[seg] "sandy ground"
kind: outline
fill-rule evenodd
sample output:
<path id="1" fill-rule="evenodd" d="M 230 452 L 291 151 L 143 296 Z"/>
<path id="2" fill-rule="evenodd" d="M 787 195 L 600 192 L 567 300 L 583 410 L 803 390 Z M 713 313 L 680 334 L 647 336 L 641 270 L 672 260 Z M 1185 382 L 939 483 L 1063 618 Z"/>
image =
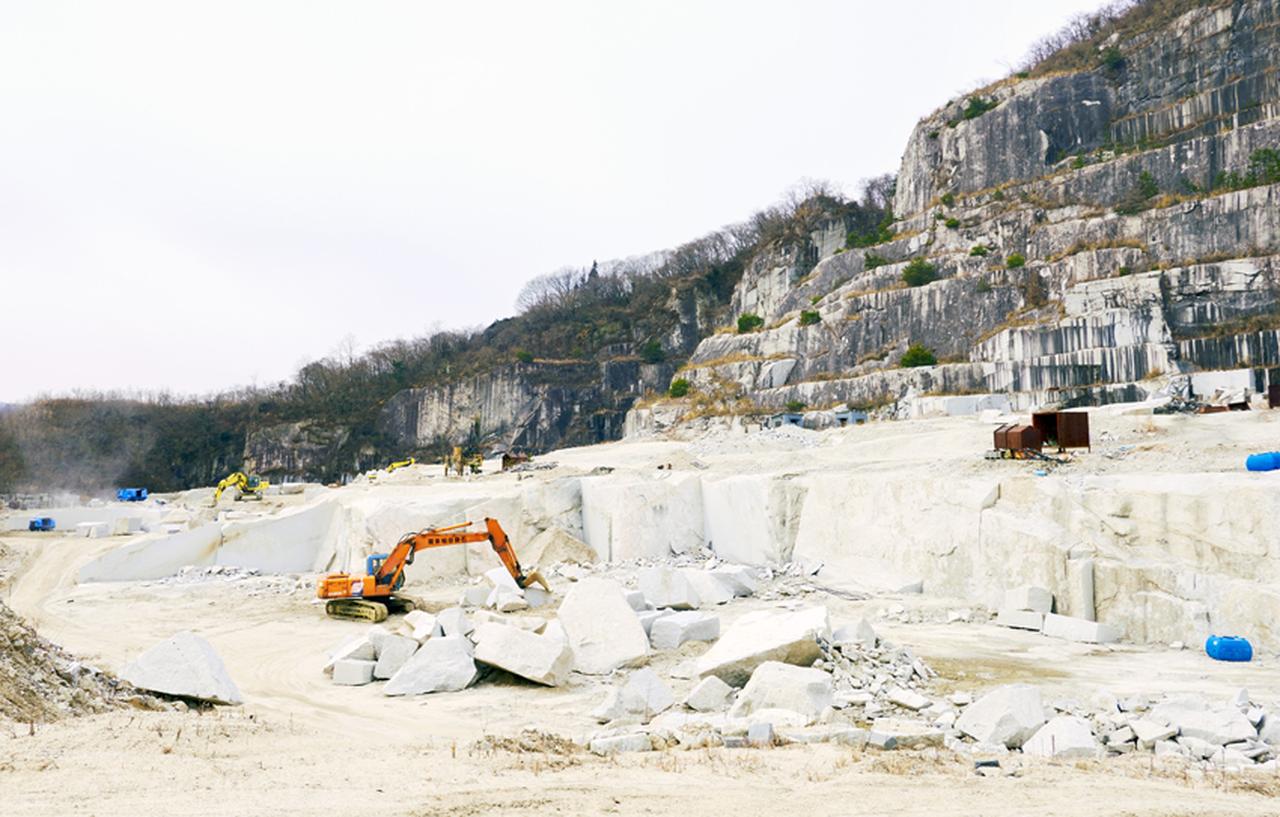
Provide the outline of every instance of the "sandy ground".
<path id="1" fill-rule="evenodd" d="M 334 687 L 320 671 L 325 651 L 363 626 L 326 619 L 311 597 L 309 581 L 272 577 L 181 584 L 160 582 L 77 585 L 77 568 L 118 541 L 16 534 L 0 537 L 0 576 L 9 576 L 0 594 L 46 636 L 101 666 L 117 670 L 140 650 L 182 628 L 194 629 L 213 642 L 246 697 L 245 706 L 198 713 L 124 711 L 42 725 L 0 725 L 0 813 L 7 815 L 260 815 L 373 812 L 390 815 L 553 814 L 683 814 L 768 813 L 797 808 L 816 814 L 1147 815 L 1276 815 L 1280 777 L 1260 774 L 1225 776 L 1146 756 L 1099 762 L 1040 762 L 1014 757 L 994 777 L 976 775 L 971 761 L 945 752 L 878 752 L 815 744 L 767 750 L 674 750 L 601 759 L 581 752 L 521 752 L 491 745 L 486 736 L 516 736 L 526 729 L 572 738 L 596 728 L 586 713 L 601 701 L 609 681 L 576 676 L 568 687 L 550 690 L 503 676 L 461 693 L 408 699 L 385 698 L 378 687 Z M 1268 655 L 1248 665 L 1217 665 L 1195 650 L 1074 645 L 983 624 L 901 624 L 877 620 L 880 634 L 913 649 L 941 673 L 937 689 L 980 689 L 1015 680 L 1038 683 L 1048 699 L 1084 700 L 1102 690 L 1118 695 L 1189 691 L 1225 698 L 1242 685 L 1258 700 L 1280 705 L 1280 662 Z M 1107 472 L 1238 470 L 1245 453 L 1264 449 L 1280 417 L 1256 411 L 1252 416 L 1098 418 L 1095 452 L 1060 468 Z M 990 428 L 951 420 L 834 430 L 817 447 L 771 452 L 770 466 L 827 459 L 867 469 L 929 467 L 948 459 L 957 470 L 1033 468 L 1030 464 L 981 461 Z M 664 459 L 679 452 L 749 468 L 762 452 L 727 436 L 690 446 L 663 442 L 615 444 L 548 455 L 566 468 Z M 963 606 L 964 600 L 912 597 L 853 600 L 820 588 L 784 602 L 747 599 L 720 610 L 724 624 L 752 609 L 797 601 L 828 604 L 836 621 L 896 604 L 933 610 Z M 411 589 L 439 607 L 456 601 L 462 578 Z M 689 644 L 657 661 L 660 674 L 700 653 L 706 645 Z M 408 491 L 416 477 L 399 474 L 368 490 Z M 678 698 L 693 682 L 673 680 Z"/>

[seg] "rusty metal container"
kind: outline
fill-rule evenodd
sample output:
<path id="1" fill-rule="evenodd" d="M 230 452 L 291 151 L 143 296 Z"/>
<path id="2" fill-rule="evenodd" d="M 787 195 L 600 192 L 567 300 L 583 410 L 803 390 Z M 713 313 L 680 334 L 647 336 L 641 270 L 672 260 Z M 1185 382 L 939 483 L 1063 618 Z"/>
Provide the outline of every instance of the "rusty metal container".
<path id="1" fill-rule="evenodd" d="M 1015 424 L 1003 424 L 996 428 L 994 432 L 994 448 L 997 450 L 1004 450 L 1009 448 L 1007 437 L 1009 430 L 1015 427 Z"/>
<path id="2" fill-rule="evenodd" d="M 1041 412 L 1033 414 L 1033 425 L 1040 433 L 1043 444 L 1052 447 L 1056 446 L 1060 451 L 1069 448 L 1091 448 L 1088 413 L 1079 411 L 1061 412 Z"/>
<path id="3" fill-rule="evenodd" d="M 1006 437 L 1009 448 L 1015 450 L 1028 449 L 1038 451 L 1042 449 L 1043 440 L 1040 432 L 1033 425 L 1017 425 L 1008 431 Z"/>

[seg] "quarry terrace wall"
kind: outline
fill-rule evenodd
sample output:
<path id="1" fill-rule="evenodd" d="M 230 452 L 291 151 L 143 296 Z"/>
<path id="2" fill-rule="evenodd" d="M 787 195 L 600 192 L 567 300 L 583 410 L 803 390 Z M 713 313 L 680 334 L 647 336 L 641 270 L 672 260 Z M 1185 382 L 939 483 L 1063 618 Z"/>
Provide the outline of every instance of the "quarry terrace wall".
<path id="1" fill-rule="evenodd" d="M 1134 642 L 1196 641 L 1211 633 L 1247 632 L 1262 648 L 1280 648 L 1280 544 L 1273 525 L 1280 512 L 1280 493 L 1257 475 L 1221 473 L 1129 476 L 932 476 L 823 469 L 809 472 L 717 474 L 682 471 L 626 473 L 535 480 L 433 485 L 429 492 L 380 487 L 376 493 L 346 488 L 276 517 L 206 525 L 171 536 L 150 535 L 103 555 L 81 569 L 85 581 L 148 579 L 170 575 L 186 564 L 219 564 L 295 573 L 332 569 L 361 570 L 366 554 L 384 550 L 407 530 L 490 516 L 498 517 L 518 544 L 556 525 L 590 544 L 602 560 L 658 559 L 707 547 L 729 562 L 777 566 L 797 559 L 818 570 L 814 581 L 821 585 L 926 592 L 996 609 L 1006 589 L 1031 582 L 1053 591 L 1060 612 L 1113 624 Z M 422 553 L 410 570 L 410 579 L 482 571 L 498 564 L 486 545 Z"/>

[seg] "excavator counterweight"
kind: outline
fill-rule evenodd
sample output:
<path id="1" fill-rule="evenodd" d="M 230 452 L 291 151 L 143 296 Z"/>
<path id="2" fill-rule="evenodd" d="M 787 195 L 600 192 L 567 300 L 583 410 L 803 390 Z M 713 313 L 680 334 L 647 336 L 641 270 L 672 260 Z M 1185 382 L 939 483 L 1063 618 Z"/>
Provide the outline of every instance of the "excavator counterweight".
<path id="1" fill-rule="evenodd" d="M 485 531 L 472 531 L 468 522 L 442 528 L 433 528 L 409 533 L 402 537 L 389 553 L 371 555 L 366 559 L 366 574 L 330 573 L 320 578 L 317 585 L 317 597 L 326 600 L 326 613 L 332 617 L 358 621 L 379 622 L 385 619 L 390 611 L 412 604 L 394 594 L 404 585 L 406 566 L 412 563 L 418 550 L 488 541 L 504 566 L 521 589 L 536 583 L 549 591 L 549 585 L 537 571 L 524 572 L 508 537 L 496 519 L 484 518 Z"/>

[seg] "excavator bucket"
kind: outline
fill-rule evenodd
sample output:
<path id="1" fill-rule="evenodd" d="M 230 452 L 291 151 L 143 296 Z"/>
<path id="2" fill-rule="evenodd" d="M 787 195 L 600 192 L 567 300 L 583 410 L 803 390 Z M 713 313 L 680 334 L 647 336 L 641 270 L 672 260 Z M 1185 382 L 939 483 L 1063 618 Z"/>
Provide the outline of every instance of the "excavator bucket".
<path id="1" fill-rule="evenodd" d="M 524 580 L 520 585 L 522 589 L 534 584 L 540 585 L 543 589 L 549 593 L 551 592 L 549 585 L 540 572 L 535 569 L 524 574 Z"/>

